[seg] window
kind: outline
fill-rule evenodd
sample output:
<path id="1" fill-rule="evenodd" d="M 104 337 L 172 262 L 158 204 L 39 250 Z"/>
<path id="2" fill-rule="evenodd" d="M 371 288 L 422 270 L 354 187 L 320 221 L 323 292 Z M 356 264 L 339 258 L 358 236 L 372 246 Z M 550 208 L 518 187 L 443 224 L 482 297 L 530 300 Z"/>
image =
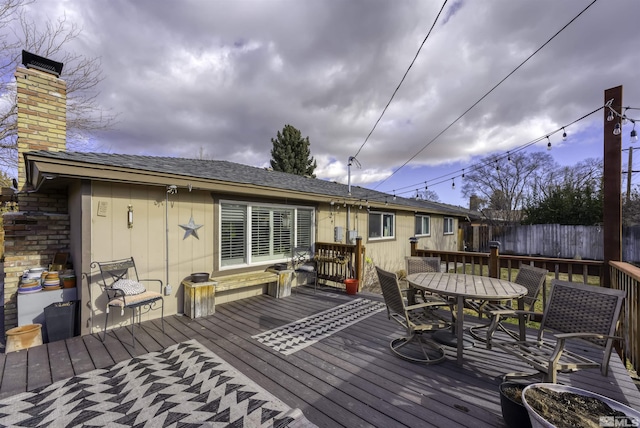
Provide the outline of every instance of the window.
<path id="1" fill-rule="evenodd" d="M 312 246 L 314 233 L 313 209 L 298 207 L 243 203 L 222 202 L 221 207 L 220 253 L 220 266 L 225 267 L 259 264 L 289 259 L 293 246 Z"/>
<path id="2" fill-rule="evenodd" d="M 394 214 L 379 212 L 369 212 L 369 228 L 368 235 L 369 239 L 377 239 L 392 238 L 395 236 L 394 231 Z"/>
<path id="3" fill-rule="evenodd" d="M 430 235 L 430 216 L 426 215 L 415 215 L 415 235 L 418 236 L 423 235 L 421 236 L 426 236 Z"/>
<path id="4" fill-rule="evenodd" d="M 454 219 L 451 217 L 444 217 L 444 235 L 454 234 Z"/>

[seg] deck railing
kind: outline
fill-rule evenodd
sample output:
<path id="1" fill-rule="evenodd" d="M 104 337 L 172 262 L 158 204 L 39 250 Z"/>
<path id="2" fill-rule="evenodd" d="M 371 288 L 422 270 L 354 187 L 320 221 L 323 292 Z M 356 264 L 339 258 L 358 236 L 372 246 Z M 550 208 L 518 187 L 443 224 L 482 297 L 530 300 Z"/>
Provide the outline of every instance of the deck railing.
<path id="1" fill-rule="evenodd" d="M 628 365 L 631 365 L 636 373 L 640 370 L 640 359 L 640 268 L 625 262 L 610 261 L 611 288 L 622 289 L 626 292 L 626 297 L 623 309 L 624 313 L 622 317 L 623 321 L 621 328 L 625 339 L 623 346 L 623 354 Z"/>
<path id="2" fill-rule="evenodd" d="M 319 242 L 315 242 L 315 250 L 314 259 L 317 265 L 318 280 L 323 280 L 324 285 L 329 285 L 342 284 L 345 279 L 354 278 L 359 280 L 359 285 L 361 284 L 363 275 L 363 264 L 365 252 L 365 248 L 362 244 L 361 238 L 357 238 L 356 244 L 327 243 Z"/>

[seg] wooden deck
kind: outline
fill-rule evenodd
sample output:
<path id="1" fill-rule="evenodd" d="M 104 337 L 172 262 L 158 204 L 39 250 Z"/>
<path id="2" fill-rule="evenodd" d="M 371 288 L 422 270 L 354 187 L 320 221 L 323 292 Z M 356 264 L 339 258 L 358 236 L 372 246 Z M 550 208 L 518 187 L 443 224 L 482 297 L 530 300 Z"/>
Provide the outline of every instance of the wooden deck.
<path id="1" fill-rule="evenodd" d="M 181 341 L 194 338 L 294 409 L 299 407 L 309 420 L 321 427 L 436 427 L 455 426 L 479 428 L 505 426 L 501 414 L 498 390 L 501 374 L 527 367 L 498 351 L 488 351 L 482 346 L 465 351 L 463 366 L 456 365 L 454 351 L 448 351 L 449 360 L 433 366 L 416 365 L 394 357 L 388 349 L 389 340 L 402 332 L 382 311 L 354 324 L 304 349 L 289 355 L 283 355 L 251 339 L 252 335 L 280 326 L 360 297 L 382 300 L 380 296 L 362 293 L 352 297 L 339 291 L 310 290 L 304 289 L 283 300 L 265 295 L 216 306 L 216 315 L 193 320 L 184 316 L 172 316 L 165 319 L 166 335 L 162 334 L 159 321 L 146 322 L 135 332 L 139 342 L 134 350 L 130 345 L 131 337 L 129 330 L 121 329 L 110 332 L 104 344 L 94 335 L 73 338 L 7 354 L 0 354 L 0 399 L 98 368 L 103 368 L 136 355 L 159 350 Z M 586 370 L 568 376 L 560 375 L 560 382 L 597 392 L 640 409 L 640 393 L 615 354 L 608 378 L 601 376 L 599 370 Z"/>

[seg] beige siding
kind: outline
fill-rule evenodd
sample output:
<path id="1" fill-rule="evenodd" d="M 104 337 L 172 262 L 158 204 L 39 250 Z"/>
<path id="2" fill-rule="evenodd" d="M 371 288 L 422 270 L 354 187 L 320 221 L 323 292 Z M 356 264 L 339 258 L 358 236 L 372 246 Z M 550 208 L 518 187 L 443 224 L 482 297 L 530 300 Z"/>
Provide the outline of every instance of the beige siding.
<path id="1" fill-rule="evenodd" d="M 409 238 L 414 237 L 415 227 L 415 213 L 411 211 L 400 211 L 384 207 L 373 207 L 371 211 L 395 213 L 395 237 L 390 239 L 368 240 L 368 213 L 364 205 L 361 210 L 357 204 L 350 209 L 349 224 L 350 228 L 358 231 L 358 235 L 362 236 L 367 258 L 376 265 L 391 271 L 404 270 L 405 258 L 410 255 L 410 245 Z M 349 210 L 342 205 L 336 204 L 332 207 L 326 203 L 319 207 L 318 218 L 318 242 L 334 242 L 334 228 L 338 226 L 344 228 L 344 238 L 341 242 L 346 243 L 347 214 Z M 431 235 L 418 237 L 418 248 L 437 249 L 448 251 L 457 251 L 457 233 L 450 235 L 444 235 L 444 221 L 442 215 L 429 214 L 431 218 Z M 454 233 L 457 229 L 458 225 L 457 219 L 454 219 Z"/>
<path id="2" fill-rule="evenodd" d="M 182 311 L 183 303 L 182 280 L 194 272 L 209 272 L 213 270 L 214 245 L 213 202 L 208 192 L 189 191 L 183 188 L 179 189 L 177 194 L 168 195 L 170 203 L 166 204 L 167 193 L 165 187 L 142 186 L 105 183 L 93 183 L 91 206 L 92 229 L 91 260 L 104 261 L 119 259 L 133 256 L 141 278 L 157 278 L 167 285 L 167 261 L 168 265 L 168 281 L 172 289 L 171 294 L 165 297 L 165 314 L 174 314 Z M 92 284 L 94 314 L 93 319 L 94 330 L 103 328 L 105 302 L 97 285 Z M 198 238 L 192 235 L 185 238 L 185 231 L 180 225 L 188 224 L 192 215 L 196 225 L 203 225 L 197 232 Z M 129 312 L 121 318 L 119 311 L 111 311 L 110 326 L 129 323 Z M 143 313 L 143 320 L 160 317 L 160 310 Z M 133 227 L 129 228 L 127 222 L 128 205 L 133 207 Z M 106 203 L 105 216 L 98 215 L 99 202 Z M 168 216 L 168 228 L 164 220 Z M 169 250 L 167 259 L 167 236 Z"/>

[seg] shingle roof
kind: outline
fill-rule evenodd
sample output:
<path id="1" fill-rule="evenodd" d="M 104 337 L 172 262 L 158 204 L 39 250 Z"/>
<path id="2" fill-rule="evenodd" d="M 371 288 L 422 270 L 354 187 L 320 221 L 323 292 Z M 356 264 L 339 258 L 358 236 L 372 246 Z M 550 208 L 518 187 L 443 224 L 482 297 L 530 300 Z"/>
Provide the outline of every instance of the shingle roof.
<path id="1" fill-rule="evenodd" d="M 122 168 L 161 173 L 169 173 L 186 177 L 262 186 L 278 189 L 303 192 L 331 198 L 348 198 L 348 186 L 343 184 L 255 167 L 221 160 L 210 160 L 132 155 L 122 154 L 75 152 L 63 151 L 55 152 L 42 150 L 29 152 L 26 157 L 35 156 L 65 161 Z M 394 204 L 412 207 L 420 211 L 436 212 L 460 216 L 474 216 L 478 214 L 464 208 L 440 203 L 397 197 Z M 387 199 L 391 202 L 392 195 L 356 186 L 351 186 L 351 198 L 374 201 L 383 201 Z"/>

